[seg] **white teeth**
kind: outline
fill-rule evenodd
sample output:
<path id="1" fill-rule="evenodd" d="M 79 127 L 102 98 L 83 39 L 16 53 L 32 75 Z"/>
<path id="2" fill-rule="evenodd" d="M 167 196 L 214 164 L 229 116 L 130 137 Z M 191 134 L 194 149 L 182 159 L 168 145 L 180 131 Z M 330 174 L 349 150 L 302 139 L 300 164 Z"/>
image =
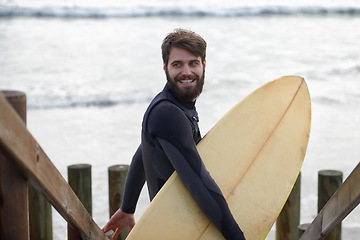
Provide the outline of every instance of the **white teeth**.
<path id="1" fill-rule="evenodd" d="M 194 81 L 195 80 L 182 80 L 179 82 L 184 83 L 190 83 Z"/>

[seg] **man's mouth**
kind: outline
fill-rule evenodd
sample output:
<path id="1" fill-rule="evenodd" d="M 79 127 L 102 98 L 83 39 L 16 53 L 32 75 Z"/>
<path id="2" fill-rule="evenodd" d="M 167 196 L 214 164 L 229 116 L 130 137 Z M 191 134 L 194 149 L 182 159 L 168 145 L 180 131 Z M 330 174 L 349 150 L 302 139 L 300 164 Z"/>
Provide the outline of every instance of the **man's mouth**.
<path id="1" fill-rule="evenodd" d="M 194 82 L 199 79 L 197 75 L 193 74 L 189 75 L 182 75 L 177 77 L 176 76 L 174 80 L 182 84 L 190 84 Z"/>
<path id="2" fill-rule="evenodd" d="M 195 79 L 186 79 L 184 80 L 179 80 L 180 83 L 186 84 L 191 83 L 195 81 Z"/>

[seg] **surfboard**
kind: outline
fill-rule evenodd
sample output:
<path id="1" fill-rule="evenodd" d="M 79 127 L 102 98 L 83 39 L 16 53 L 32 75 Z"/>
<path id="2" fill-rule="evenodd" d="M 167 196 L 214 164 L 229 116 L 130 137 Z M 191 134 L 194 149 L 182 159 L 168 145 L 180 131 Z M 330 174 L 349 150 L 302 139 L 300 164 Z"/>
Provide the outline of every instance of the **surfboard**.
<path id="1" fill-rule="evenodd" d="M 219 120 L 197 145 L 198 150 L 208 170 L 219 186 L 235 219 L 244 233 L 247 240 L 265 239 L 281 210 L 297 178 L 304 159 L 309 137 L 311 121 L 311 108 L 309 92 L 305 80 L 297 76 L 286 76 L 265 84 L 257 89 L 237 104 Z M 140 218 L 131 232 L 127 239 L 158 239 L 187 240 L 192 239 L 213 240 L 224 239 L 220 232 L 211 223 L 201 211 L 175 172 L 161 189 Z"/>

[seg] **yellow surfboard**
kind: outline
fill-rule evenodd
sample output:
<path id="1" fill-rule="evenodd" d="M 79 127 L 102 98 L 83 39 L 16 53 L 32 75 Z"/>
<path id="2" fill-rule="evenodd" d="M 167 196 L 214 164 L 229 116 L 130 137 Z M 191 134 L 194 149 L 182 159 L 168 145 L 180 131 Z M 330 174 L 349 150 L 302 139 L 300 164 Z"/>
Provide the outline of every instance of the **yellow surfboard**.
<path id="1" fill-rule="evenodd" d="M 264 239 L 267 235 L 278 216 L 296 180 L 304 159 L 309 136 L 311 121 L 311 108 L 308 88 L 303 78 L 295 76 L 288 76 L 270 82 L 260 87 L 232 108 L 207 134 L 198 145 L 198 150 L 208 170 L 219 186 L 235 219 L 244 233 L 247 240 L 255 240 Z M 177 240 L 191 239 L 214 240 L 223 239 L 221 234 L 204 215 L 180 180 L 175 172 L 159 192 L 134 227 L 127 239 L 154 240 L 167 239 Z"/>

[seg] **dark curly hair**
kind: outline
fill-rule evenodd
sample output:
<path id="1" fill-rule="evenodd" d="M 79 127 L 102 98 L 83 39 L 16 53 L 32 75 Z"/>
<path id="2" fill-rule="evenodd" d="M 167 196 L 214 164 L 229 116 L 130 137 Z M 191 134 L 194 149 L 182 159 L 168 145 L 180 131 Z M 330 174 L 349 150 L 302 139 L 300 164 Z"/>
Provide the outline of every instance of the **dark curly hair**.
<path id="1" fill-rule="evenodd" d="M 162 57 L 166 67 L 167 66 L 169 58 L 170 51 L 172 47 L 182 48 L 188 51 L 196 56 L 200 56 L 203 63 L 206 56 L 206 41 L 199 35 L 192 31 L 179 28 L 170 33 L 165 37 L 161 46 L 162 52 Z"/>

